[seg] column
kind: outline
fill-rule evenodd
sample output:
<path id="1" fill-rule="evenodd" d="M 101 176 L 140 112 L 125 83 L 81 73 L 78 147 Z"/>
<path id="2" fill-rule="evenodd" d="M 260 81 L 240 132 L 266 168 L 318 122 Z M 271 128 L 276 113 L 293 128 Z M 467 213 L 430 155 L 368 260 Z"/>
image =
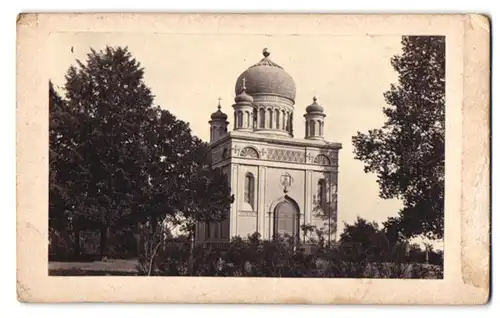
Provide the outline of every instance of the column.
<path id="1" fill-rule="evenodd" d="M 312 171 L 310 170 L 306 170 L 305 187 L 305 198 L 304 203 L 305 201 L 305 223 L 308 224 L 312 224 L 312 212 L 313 208 L 312 199 Z"/>
<path id="2" fill-rule="evenodd" d="M 338 211 L 338 185 L 337 172 L 332 172 L 330 176 L 331 188 L 332 188 L 331 193 L 331 198 L 335 200 L 334 204 L 332 206 L 333 209 L 332 214 L 334 217 L 333 216 L 332 220 L 335 224 L 334 233 L 332 240 L 336 242 L 337 236 L 337 231 Z"/>
<path id="3" fill-rule="evenodd" d="M 232 168 L 231 175 L 231 184 L 232 194 L 234 194 L 235 198 L 234 202 L 231 206 L 230 217 L 230 236 L 232 239 L 232 237 L 237 235 L 237 224 L 239 197 L 238 192 L 239 194 L 238 187 L 238 174 L 239 166 L 238 164 L 234 164 Z"/>
<path id="4" fill-rule="evenodd" d="M 267 235 L 265 227 L 265 223 L 267 211 L 265 211 L 265 189 L 266 171 L 266 167 L 260 167 L 258 173 L 258 223 L 257 230 L 263 239 L 266 238 Z"/>

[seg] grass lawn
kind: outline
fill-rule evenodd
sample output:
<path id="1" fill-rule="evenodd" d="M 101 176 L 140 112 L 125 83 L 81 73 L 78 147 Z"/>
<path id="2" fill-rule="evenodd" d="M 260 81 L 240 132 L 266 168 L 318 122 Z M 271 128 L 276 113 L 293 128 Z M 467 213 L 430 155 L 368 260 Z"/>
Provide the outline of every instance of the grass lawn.
<path id="1" fill-rule="evenodd" d="M 48 267 L 50 276 L 103 276 L 107 275 L 128 276 L 134 276 L 138 274 L 137 270 L 138 260 L 136 259 L 111 259 L 106 261 L 80 262 L 50 262 Z"/>

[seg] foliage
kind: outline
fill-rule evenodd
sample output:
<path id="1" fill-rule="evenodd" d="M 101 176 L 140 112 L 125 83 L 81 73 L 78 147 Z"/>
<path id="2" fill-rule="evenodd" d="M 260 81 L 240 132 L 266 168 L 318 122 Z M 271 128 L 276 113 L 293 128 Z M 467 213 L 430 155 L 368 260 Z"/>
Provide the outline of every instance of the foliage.
<path id="1" fill-rule="evenodd" d="M 352 225 L 346 224 L 343 232 L 340 237 L 340 245 L 357 245 L 361 252 L 370 255 L 381 255 L 389 249 L 389 242 L 384 232 L 380 230 L 378 224 L 375 222 L 368 222 L 364 219 L 358 217 L 356 222 Z"/>
<path id="2" fill-rule="evenodd" d="M 235 237 L 222 249 L 208 245 L 198 244 L 193 247 L 191 240 L 187 237 L 169 238 L 162 243 L 154 260 L 152 274 L 164 276 L 221 276 L 244 277 L 335 277 L 368 278 L 372 277 L 383 278 L 442 278 L 442 265 L 432 265 L 417 261 L 408 254 L 404 244 L 391 245 L 387 239 L 383 239 L 385 232 L 377 229 L 376 224 L 367 222 L 361 218 L 353 225 L 348 225 L 339 243 L 331 246 L 316 243 L 319 241 L 324 243 L 324 239 L 319 238 L 313 245 L 298 243 L 290 236 L 280 236 L 273 240 L 262 240 L 258 232 L 245 238 Z M 370 244 L 381 240 L 386 243 L 382 245 Z M 140 272 L 144 275 L 148 275 L 143 266 Z M 365 232 L 372 233 L 368 236 L 358 235 Z M 145 264 L 144 259 L 141 264 Z"/>
<path id="3" fill-rule="evenodd" d="M 445 38 L 437 36 L 406 36 L 402 38 L 403 54 L 392 57 L 391 64 L 399 74 L 399 84 L 391 86 L 384 96 L 389 107 L 383 108 L 387 120 L 381 129 L 374 129 L 365 134 L 359 132 L 353 139 L 355 158 L 365 162 L 365 172 L 377 173 L 381 198 L 398 198 L 403 200 L 404 207 L 396 218 L 390 218 L 385 224 L 394 240 L 422 235 L 432 238 L 443 238 L 444 208 L 444 152 L 445 128 Z"/>
<path id="4" fill-rule="evenodd" d="M 50 129 L 50 228 L 75 232 L 75 254 L 79 256 L 79 231 L 83 229 L 96 229 L 101 231 L 101 256 L 116 250 L 122 253 L 126 249 L 134 248 L 132 243 L 127 247 L 109 246 L 108 235 L 110 230 L 127 229 L 128 234 L 121 234 L 129 237 L 144 226 L 155 232 L 162 221 L 167 218 L 173 220 L 186 219 L 189 231 L 197 219 L 222 219 L 232 200 L 227 182 L 219 171 L 213 171 L 207 164 L 207 145 L 192 135 L 188 124 L 178 119 L 168 111 L 153 104 L 154 96 L 144 82 L 144 69 L 126 48 L 107 47 L 99 52 L 92 49 L 85 62 L 77 60 L 75 66 L 71 66 L 67 72 L 63 98 L 56 93 L 53 85 L 49 83 Z"/>

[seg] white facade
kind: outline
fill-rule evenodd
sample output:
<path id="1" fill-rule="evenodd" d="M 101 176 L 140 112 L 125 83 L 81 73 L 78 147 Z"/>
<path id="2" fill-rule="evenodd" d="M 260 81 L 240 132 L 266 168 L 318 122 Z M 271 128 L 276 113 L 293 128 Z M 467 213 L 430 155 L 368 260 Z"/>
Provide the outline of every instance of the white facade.
<path id="1" fill-rule="evenodd" d="M 196 240 L 200 242 L 227 242 L 231 237 L 238 236 L 243 238 L 256 232 L 264 239 L 272 239 L 275 234 L 287 234 L 302 238 L 301 225 L 313 225 L 331 235 L 332 240 L 336 240 L 337 216 L 337 208 L 338 152 L 341 148 L 341 144 L 328 142 L 323 139 L 323 108 L 317 104 L 315 98 L 313 104 L 307 107 L 307 112 L 304 116 L 308 123 L 303 139 L 293 138 L 293 116 L 295 92 L 295 85 L 292 78 L 279 66 L 268 59 L 269 53 L 264 50 L 264 59 L 244 72 L 237 80 L 235 104 L 233 105 L 235 121 L 233 131 L 227 132 L 227 116 L 219 110 L 213 114 L 210 123 L 211 131 L 218 131 L 211 134 L 212 163 L 214 168 L 220 168 L 227 176 L 235 200 L 228 212 L 228 218 L 220 223 L 205 224 L 200 222 L 197 226 Z M 310 123 L 317 119 L 317 129 L 313 132 Z"/>

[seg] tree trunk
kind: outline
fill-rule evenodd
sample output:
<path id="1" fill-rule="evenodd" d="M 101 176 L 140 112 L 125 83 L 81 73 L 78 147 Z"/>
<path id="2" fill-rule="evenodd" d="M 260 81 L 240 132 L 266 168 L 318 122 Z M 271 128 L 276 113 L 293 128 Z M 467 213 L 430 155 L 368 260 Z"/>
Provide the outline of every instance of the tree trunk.
<path id="1" fill-rule="evenodd" d="M 100 234 L 100 250 L 101 258 L 103 258 L 107 257 L 107 244 L 108 236 L 107 238 L 108 231 L 108 227 L 104 226 L 105 227 L 101 227 Z"/>
<path id="2" fill-rule="evenodd" d="M 190 242 L 190 246 L 188 262 L 188 274 L 189 276 L 193 276 L 194 268 L 194 261 L 193 257 L 194 247 L 195 241 L 194 240 L 195 238 L 191 231 L 190 232 L 188 237 Z"/>
<path id="3" fill-rule="evenodd" d="M 74 236 L 74 253 L 73 257 L 77 260 L 79 259 L 81 255 L 80 242 L 80 230 L 77 228 L 73 230 Z"/>

